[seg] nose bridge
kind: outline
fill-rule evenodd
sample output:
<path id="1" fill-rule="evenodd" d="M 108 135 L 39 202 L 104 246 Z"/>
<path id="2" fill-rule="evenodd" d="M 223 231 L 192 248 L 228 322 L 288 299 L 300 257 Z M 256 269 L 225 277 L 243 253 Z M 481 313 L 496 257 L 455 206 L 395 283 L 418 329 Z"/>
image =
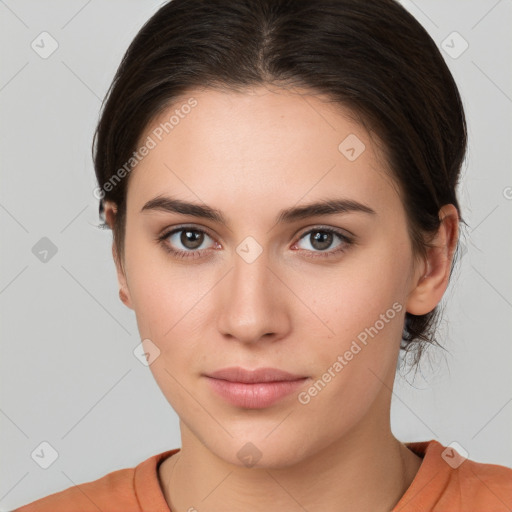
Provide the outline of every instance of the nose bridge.
<path id="1" fill-rule="evenodd" d="M 219 321 L 219 329 L 225 334 L 246 342 L 256 341 L 266 334 L 277 334 L 284 328 L 283 320 L 286 316 L 283 302 L 278 300 L 279 292 L 276 288 L 278 283 L 271 268 L 268 252 L 252 237 L 247 237 L 237 247 L 233 259 L 233 268 L 226 280 L 227 289 Z"/>
<path id="2" fill-rule="evenodd" d="M 239 298 L 244 299 L 247 303 L 256 300 L 261 300 L 262 296 L 267 295 L 270 287 L 269 276 L 270 272 L 268 267 L 269 263 L 269 259 L 266 252 L 257 250 L 253 245 L 252 247 L 247 242 L 239 246 L 236 251 L 237 253 L 234 259 L 234 268 L 232 274 L 232 281 L 231 285 L 233 294 L 236 294 Z"/>

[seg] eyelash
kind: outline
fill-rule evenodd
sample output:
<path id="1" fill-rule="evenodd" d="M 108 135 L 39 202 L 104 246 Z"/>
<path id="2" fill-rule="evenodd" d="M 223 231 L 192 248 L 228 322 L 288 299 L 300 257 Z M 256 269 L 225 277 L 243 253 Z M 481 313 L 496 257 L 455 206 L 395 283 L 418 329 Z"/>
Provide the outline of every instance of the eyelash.
<path id="1" fill-rule="evenodd" d="M 308 255 L 309 258 L 327 258 L 334 257 L 346 251 L 351 244 L 355 243 L 352 239 L 348 237 L 340 231 L 336 229 L 328 227 L 318 226 L 301 234 L 298 240 L 302 239 L 307 235 L 318 232 L 333 234 L 339 237 L 342 242 L 339 247 L 331 251 L 314 251 L 314 255 Z M 200 253 L 206 250 L 186 251 L 172 249 L 166 240 L 173 234 L 188 230 L 197 233 L 201 233 L 213 238 L 206 231 L 190 226 L 181 226 L 166 232 L 156 239 L 162 245 L 164 249 L 174 257 L 181 259 L 196 259 L 200 257 Z M 305 250 L 307 254 L 313 251 Z"/>

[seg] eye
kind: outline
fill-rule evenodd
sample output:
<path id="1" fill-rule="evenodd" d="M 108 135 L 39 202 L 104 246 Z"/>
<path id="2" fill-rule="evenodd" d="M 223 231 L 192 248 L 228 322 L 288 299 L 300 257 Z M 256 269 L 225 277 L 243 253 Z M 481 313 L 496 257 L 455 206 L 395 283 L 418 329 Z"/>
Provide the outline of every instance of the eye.
<path id="1" fill-rule="evenodd" d="M 301 248 L 313 254 L 307 256 L 309 257 L 329 257 L 337 254 L 346 251 L 353 242 L 350 238 L 337 229 L 325 227 L 317 227 L 302 234 L 299 241 L 295 245 L 299 245 L 301 239 L 307 241 L 306 246 Z M 334 249 L 327 251 L 332 245 L 338 238 L 338 243 L 334 245 Z"/>
<path id="2" fill-rule="evenodd" d="M 205 231 L 193 227 L 181 226 L 165 233 L 158 238 L 160 242 L 168 252 L 179 258 L 194 258 L 199 256 L 201 252 L 207 250 L 204 246 L 206 238 L 212 239 Z"/>
<path id="3" fill-rule="evenodd" d="M 353 240 L 340 231 L 333 228 L 320 226 L 310 230 L 302 234 L 299 240 L 293 247 L 299 246 L 300 249 L 304 251 L 307 257 L 318 258 L 316 257 L 325 258 L 334 256 L 346 251 L 353 242 Z M 208 246 L 204 246 L 207 239 L 214 240 L 204 230 L 189 226 L 181 226 L 168 231 L 158 237 L 158 241 L 162 244 L 165 250 L 177 258 L 189 258 L 193 259 L 201 257 L 201 253 L 208 252 Z M 300 247 L 300 240 L 306 240 L 306 247 Z M 335 245 L 333 250 L 326 250 L 333 246 L 337 238 L 339 242 Z M 214 247 L 221 247 L 215 241 Z"/>

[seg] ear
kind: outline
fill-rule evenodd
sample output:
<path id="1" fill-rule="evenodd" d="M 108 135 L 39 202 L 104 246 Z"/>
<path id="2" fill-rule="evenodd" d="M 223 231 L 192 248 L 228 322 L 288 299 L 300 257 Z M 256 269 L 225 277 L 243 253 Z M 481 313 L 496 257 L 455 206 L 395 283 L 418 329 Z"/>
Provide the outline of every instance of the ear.
<path id="1" fill-rule="evenodd" d="M 440 209 L 439 216 L 441 223 L 437 233 L 432 241 L 433 247 L 427 250 L 427 256 L 423 265 L 419 265 L 414 277 L 414 287 L 409 295 L 406 306 L 406 311 L 415 315 L 423 315 L 432 311 L 441 300 L 448 285 L 452 262 L 458 238 L 459 226 L 459 218 L 457 210 L 453 204 L 447 204 Z"/>
<path id="2" fill-rule="evenodd" d="M 112 254 L 116 268 L 119 287 L 119 296 L 121 300 L 128 308 L 133 309 L 132 303 L 126 277 L 125 272 L 123 268 L 114 242 L 112 244 Z M 104 213 L 106 222 L 113 231 L 117 213 L 117 205 L 110 201 L 104 201 Z"/>

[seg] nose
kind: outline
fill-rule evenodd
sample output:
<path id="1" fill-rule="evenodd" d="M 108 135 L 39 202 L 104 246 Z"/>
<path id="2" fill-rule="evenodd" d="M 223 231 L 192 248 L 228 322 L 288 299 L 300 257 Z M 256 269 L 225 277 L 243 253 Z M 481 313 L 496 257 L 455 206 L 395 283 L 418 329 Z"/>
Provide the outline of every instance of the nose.
<path id="1" fill-rule="evenodd" d="M 222 297 L 219 302 L 218 329 L 225 336 L 246 344 L 252 344 L 264 340 L 274 341 L 286 335 L 290 328 L 290 312 L 287 307 L 290 300 L 290 292 L 279 278 L 279 272 L 277 268 L 272 268 L 264 250 L 254 261 L 247 260 L 237 254 L 233 257 L 233 267 L 227 276 L 223 280 L 221 293 Z"/>

